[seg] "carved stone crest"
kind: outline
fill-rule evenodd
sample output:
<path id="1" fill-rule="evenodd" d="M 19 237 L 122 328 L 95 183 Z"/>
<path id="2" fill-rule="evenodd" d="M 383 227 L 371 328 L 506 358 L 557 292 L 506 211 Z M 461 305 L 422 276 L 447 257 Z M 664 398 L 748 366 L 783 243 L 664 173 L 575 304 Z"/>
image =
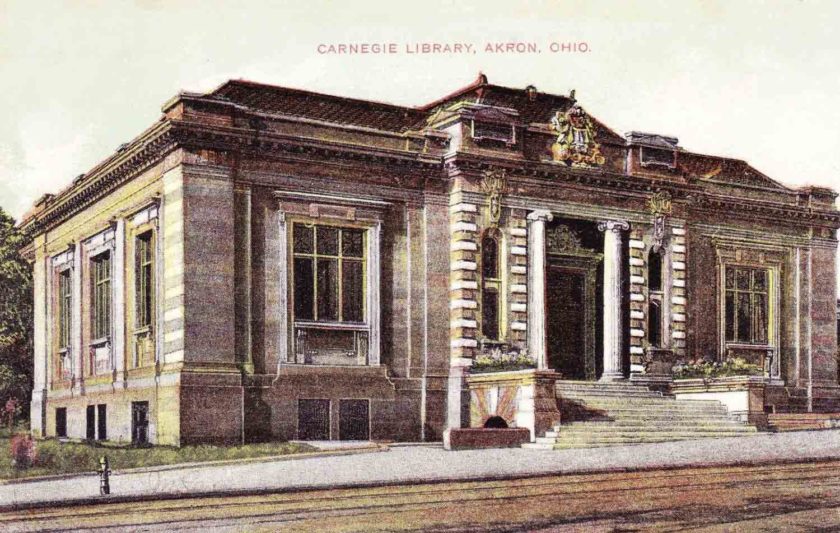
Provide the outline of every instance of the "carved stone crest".
<path id="1" fill-rule="evenodd" d="M 490 221 L 492 226 L 498 226 L 501 215 L 501 199 L 507 188 L 507 181 L 506 170 L 492 170 L 485 172 L 481 183 L 482 187 L 489 197 L 489 207 Z"/>
<path id="2" fill-rule="evenodd" d="M 566 111 L 556 111 L 550 122 L 551 129 L 559 135 L 551 148 L 552 156 L 554 161 L 565 163 L 570 166 L 581 167 L 599 166 L 604 164 L 605 159 L 600 152 L 600 146 L 596 141 L 596 132 L 593 124 L 588 114 L 579 105 L 575 104 Z"/>
<path id="3" fill-rule="evenodd" d="M 648 200 L 648 208 L 651 213 L 655 215 L 670 215 L 672 211 L 672 199 L 670 194 L 666 191 L 660 191 L 651 196 Z"/>
<path id="4" fill-rule="evenodd" d="M 553 253 L 562 253 L 566 254 L 573 253 L 578 253 L 584 250 L 582 245 L 580 236 L 570 228 L 564 225 L 559 225 L 548 230 L 546 237 L 546 246 L 549 251 Z"/>
<path id="5" fill-rule="evenodd" d="M 654 216 L 653 239 L 653 249 L 656 253 L 662 248 L 665 236 L 665 222 L 666 216 L 670 215 L 672 211 L 672 206 L 671 195 L 666 191 L 661 191 L 654 194 L 648 201 L 648 206 L 649 210 Z"/>

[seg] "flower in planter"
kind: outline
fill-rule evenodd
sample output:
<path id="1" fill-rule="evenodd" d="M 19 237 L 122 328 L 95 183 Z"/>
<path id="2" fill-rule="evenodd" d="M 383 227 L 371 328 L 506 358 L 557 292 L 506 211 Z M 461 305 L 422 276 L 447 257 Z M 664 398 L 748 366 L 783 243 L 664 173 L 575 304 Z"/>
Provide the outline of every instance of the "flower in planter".
<path id="1" fill-rule="evenodd" d="M 525 350 L 517 351 L 518 350 L 504 351 L 498 347 L 494 347 L 488 352 L 483 353 L 477 356 L 471 367 L 471 372 L 475 373 L 498 372 L 536 368 L 536 362 L 529 356 Z"/>
<path id="2" fill-rule="evenodd" d="M 676 365 L 672 368 L 672 373 L 675 379 L 705 378 L 703 379 L 733 376 L 748 376 L 763 375 L 763 370 L 760 365 L 752 364 L 741 358 L 730 358 L 722 362 L 718 361 L 711 361 L 698 358 L 687 362 L 678 361 Z"/>

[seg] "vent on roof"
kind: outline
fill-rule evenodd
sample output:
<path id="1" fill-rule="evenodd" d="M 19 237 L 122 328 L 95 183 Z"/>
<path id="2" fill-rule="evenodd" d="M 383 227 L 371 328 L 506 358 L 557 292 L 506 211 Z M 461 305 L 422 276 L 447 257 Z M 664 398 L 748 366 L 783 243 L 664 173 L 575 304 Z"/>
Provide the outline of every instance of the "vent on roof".
<path id="1" fill-rule="evenodd" d="M 645 168 L 652 167 L 657 167 L 671 169 L 676 168 L 676 163 L 677 151 L 681 149 L 678 144 L 678 138 L 656 134 L 632 131 L 626 134 L 627 144 L 639 145 L 639 159 L 641 166 Z"/>
<path id="2" fill-rule="evenodd" d="M 630 131 L 625 136 L 629 144 L 638 144 L 671 149 L 678 149 L 678 138 L 674 137 L 657 134 L 634 131 Z"/>

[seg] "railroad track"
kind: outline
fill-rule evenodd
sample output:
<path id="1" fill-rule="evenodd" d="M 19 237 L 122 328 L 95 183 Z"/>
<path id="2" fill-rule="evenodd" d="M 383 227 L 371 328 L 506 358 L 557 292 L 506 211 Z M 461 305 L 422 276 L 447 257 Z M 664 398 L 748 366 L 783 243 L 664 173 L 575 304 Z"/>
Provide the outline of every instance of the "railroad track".
<path id="1" fill-rule="evenodd" d="M 785 517 L 797 521 L 815 521 L 822 528 L 840 527 L 840 461 L 758 467 L 754 466 L 674 469 L 585 475 L 555 475 L 491 481 L 473 481 L 385 486 L 366 488 L 300 491 L 249 496 L 190 498 L 20 511 L 0 514 L 0 531 L 116 530 L 125 531 L 277 531 L 339 531 L 564 530 L 608 531 L 714 529 L 751 525 L 784 523 Z"/>

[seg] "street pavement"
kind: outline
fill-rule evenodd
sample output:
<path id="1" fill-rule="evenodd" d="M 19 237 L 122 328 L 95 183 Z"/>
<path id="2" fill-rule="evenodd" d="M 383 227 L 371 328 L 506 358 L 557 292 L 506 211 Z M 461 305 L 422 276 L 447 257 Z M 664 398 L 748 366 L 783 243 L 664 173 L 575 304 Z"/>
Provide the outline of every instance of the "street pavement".
<path id="1" fill-rule="evenodd" d="M 117 464 L 111 479 L 111 498 L 151 498 L 209 494 L 224 494 L 368 486 L 398 483 L 490 479 L 539 475 L 605 472 L 640 469 L 824 460 L 840 458 L 840 429 L 769 434 L 758 434 L 754 436 L 582 449 L 557 450 L 495 449 L 452 452 L 429 446 L 394 446 L 383 452 L 358 453 L 278 461 L 245 463 L 146 471 L 120 471 Z M 100 498 L 98 476 L 85 475 L 72 478 L 0 484 L 0 510 L 41 503 Z"/>

